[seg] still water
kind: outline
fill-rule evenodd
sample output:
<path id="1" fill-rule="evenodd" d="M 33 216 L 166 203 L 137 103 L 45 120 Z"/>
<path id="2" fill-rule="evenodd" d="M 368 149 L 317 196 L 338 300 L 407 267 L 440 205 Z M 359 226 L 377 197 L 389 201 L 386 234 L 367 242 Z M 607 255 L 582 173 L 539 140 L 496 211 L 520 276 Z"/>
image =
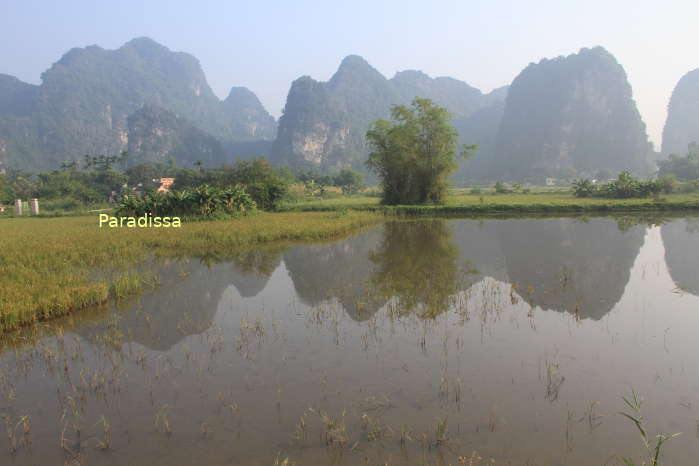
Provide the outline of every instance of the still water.
<path id="1" fill-rule="evenodd" d="M 427 220 L 388 223 L 335 242 L 269 247 L 222 260 L 194 259 L 162 264 L 160 288 L 145 295 L 3 337 L 0 358 L 0 464 L 194 465 L 457 464 L 558 465 L 620 464 L 623 456 L 640 463 L 650 457 L 634 424 L 618 412 L 631 412 L 621 397 L 637 392 L 650 443 L 656 434 L 683 434 L 663 445 L 662 465 L 698 464 L 699 444 L 699 219 L 681 218 L 650 224 L 626 218 L 585 219 Z"/>

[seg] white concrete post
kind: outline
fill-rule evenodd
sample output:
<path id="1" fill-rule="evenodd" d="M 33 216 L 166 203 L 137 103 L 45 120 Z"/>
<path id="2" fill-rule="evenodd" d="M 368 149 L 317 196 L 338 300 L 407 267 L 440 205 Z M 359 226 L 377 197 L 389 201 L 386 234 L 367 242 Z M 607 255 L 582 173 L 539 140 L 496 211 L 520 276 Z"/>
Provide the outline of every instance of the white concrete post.
<path id="1" fill-rule="evenodd" d="M 38 199 L 34 198 L 35 199 L 31 199 L 30 204 L 31 214 L 34 215 L 39 215 L 39 203 Z"/>
<path id="2" fill-rule="evenodd" d="M 15 214 L 21 217 L 23 208 L 22 210 L 23 205 L 21 199 L 17 199 L 15 202 L 15 208 L 14 206 Z"/>

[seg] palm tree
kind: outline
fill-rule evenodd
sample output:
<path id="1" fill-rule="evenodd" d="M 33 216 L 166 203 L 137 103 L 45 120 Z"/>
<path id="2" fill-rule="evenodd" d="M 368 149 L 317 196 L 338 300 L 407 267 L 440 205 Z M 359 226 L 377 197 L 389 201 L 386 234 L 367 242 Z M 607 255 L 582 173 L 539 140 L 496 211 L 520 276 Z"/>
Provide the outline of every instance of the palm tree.
<path id="1" fill-rule="evenodd" d="M 249 194 L 247 193 L 242 185 L 238 184 L 227 188 L 221 192 L 221 197 L 225 204 L 228 211 L 231 212 L 239 211 L 244 212 L 247 210 L 251 210 L 256 208 L 255 202 Z"/>
<path id="2" fill-rule="evenodd" d="M 193 194 L 193 203 L 197 206 L 199 215 L 209 215 L 214 212 L 221 202 L 221 198 L 216 189 L 206 184 L 203 184 L 196 189 Z"/>
<path id="3" fill-rule="evenodd" d="M 119 216 L 136 216 L 138 212 L 142 210 L 142 202 L 137 197 L 130 195 L 124 195 L 116 210 L 116 214 Z"/>
<path id="4" fill-rule="evenodd" d="M 166 197 L 167 210 L 171 213 L 175 213 L 184 214 L 190 212 L 194 198 L 192 194 L 189 190 L 184 189 L 182 190 L 175 190 L 170 192 Z"/>

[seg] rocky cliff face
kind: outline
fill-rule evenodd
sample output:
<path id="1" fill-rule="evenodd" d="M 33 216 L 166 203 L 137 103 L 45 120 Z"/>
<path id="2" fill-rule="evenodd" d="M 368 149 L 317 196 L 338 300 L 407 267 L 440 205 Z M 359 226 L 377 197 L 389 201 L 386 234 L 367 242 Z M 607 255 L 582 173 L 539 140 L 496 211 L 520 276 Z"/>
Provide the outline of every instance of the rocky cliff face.
<path id="1" fill-rule="evenodd" d="M 182 165 L 189 166 L 200 160 L 206 166 L 216 166 L 227 161 L 227 155 L 218 139 L 192 125 L 192 123 L 161 107 L 149 105 L 140 109 L 128 117 L 127 124 L 128 143 L 127 147 L 132 163 L 163 162 L 173 159 Z"/>
<path id="2" fill-rule="evenodd" d="M 668 115 L 663 133 L 662 148 L 662 155 L 666 157 L 672 154 L 686 155 L 688 145 L 693 142 L 699 142 L 699 68 L 684 75 L 679 81 L 672 94 L 668 109 Z"/>
<path id="3" fill-rule="evenodd" d="M 18 154 L 30 159 L 37 148 L 38 138 L 30 115 L 36 105 L 38 87 L 23 82 L 12 76 L 0 74 L 0 170 L 8 167 Z"/>
<path id="4" fill-rule="evenodd" d="M 274 121 L 249 91 L 235 88 L 228 100 L 222 102 L 214 95 L 196 58 L 186 53 L 172 51 L 148 38 L 133 39 L 117 50 L 106 50 L 96 46 L 72 49 L 43 74 L 41 86 L 31 86 L 6 76 L 0 76 L 0 138 L 6 147 L 6 161 L 14 166 L 36 169 L 54 168 L 62 161 L 78 158 L 85 154 L 115 154 L 129 147 L 128 117 L 146 105 L 154 105 L 175 113 L 199 129 L 224 142 L 274 138 Z"/>
<path id="5" fill-rule="evenodd" d="M 342 62 L 338 70 L 328 82 L 318 82 L 307 76 L 302 77 L 292 83 L 283 114 L 279 122 L 278 134 L 273 150 L 273 155 L 278 162 L 292 166 L 308 166 L 330 170 L 349 166 L 362 169 L 369 151 L 365 141 L 365 134 L 371 122 L 377 119 L 390 117 L 390 107 L 395 104 L 408 104 L 416 97 L 426 97 L 447 108 L 453 114 L 455 124 L 469 139 L 463 142 L 480 143 L 487 148 L 491 144 L 489 140 L 499 124 L 498 111 L 492 112 L 489 117 L 477 116 L 478 112 L 492 106 L 499 106 L 507 92 L 501 90 L 487 95 L 463 82 L 450 78 L 443 77 L 434 79 L 419 71 L 410 70 L 397 73 L 392 79 L 387 79 L 360 57 L 348 56 Z M 480 152 L 478 157 L 488 158 Z M 480 134 L 484 127 L 486 136 Z"/>
<path id="6" fill-rule="evenodd" d="M 240 141 L 263 140 L 273 140 L 276 135 L 276 121 L 266 110 L 254 93 L 245 87 L 233 87 L 228 96 L 223 102 L 223 108 L 231 125 L 231 129 L 235 139 Z"/>
<path id="7" fill-rule="evenodd" d="M 524 69 L 513 82 L 509 90 L 497 139 L 492 175 L 506 179 L 540 181 L 547 177 L 568 178 L 593 175 L 602 168 L 616 172 L 627 170 L 640 176 L 649 173 L 653 152 L 624 71 L 612 55 L 599 46 L 569 56 L 543 60 Z"/>

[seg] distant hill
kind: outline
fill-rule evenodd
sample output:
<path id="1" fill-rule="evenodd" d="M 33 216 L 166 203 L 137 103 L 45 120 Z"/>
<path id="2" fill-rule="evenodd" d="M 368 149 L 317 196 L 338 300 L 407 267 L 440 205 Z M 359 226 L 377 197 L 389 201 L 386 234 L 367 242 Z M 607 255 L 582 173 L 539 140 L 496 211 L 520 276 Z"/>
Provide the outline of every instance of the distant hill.
<path id="1" fill-rule="evenodd" d="M 686 154 L 688 146 L 691 142 L 699 142 L 699 68 L 684 75 L 677 84 L 672 94 L 668 108 L 668 115 L 664 129 L 661 154 L 666 157 L 673 153 L 682 155 Z"/>
<path id="2" fill-rule="evenodd" d="M 446 77 L 432 78 L 422 72 L 412 70 L 399 72 L 392 79 L 387 79 L 362 58 L 353 54 L 345 58 L 332 78 L 326 82 L 319 82 L 307 76 L 303 76 L 292 83 L 282 117 L 279 121 L 278 135 L 273 148 L 273 156 L 277 162 L 291 166 L 306 166 L 329 170 L 350 166 L 362 170 L 369 151 L 366 145 L 365 134 L 371 122 L 377 119 L 390 117 L 390 107 L 395 104 L 408 104 L 416 97 L 426 97 L 445 107 L 453 114 L 455 127 L 468 138 L 464 142 L 481 144 L 482 148 L 476 159 L 487 160 L 492 143 L 492 136 L 497 131 L 502 103 L 507 92 L 505 87 L 487 94 L 461 81 Z"/>
<path id="3" fill-rule="evenodd" d="M 541 182 L 545 177 L 565 178 L 580 177 L 594 177 L 598 170 L 607 169 L 614 173 L 625 170 L 637 175 L 646 175 L 651 172 L 654 153 L 648 139 L 645 126 L 637 109 L 625 71 L 612 55 L 601 47 L 581 49 L 579 53 L 552 59 L 544 59 L 528 66 L 516 77 L 509 89 L 498 134 L 490 177 L 521 181 L 525 180 Z"/>
<path id="4" fill-rule="evenodd" d="M 433 78 L 418 70 L 401 71 L 389 80 L 359 56 L 348 55 L 328 82 L 319 82 L 305 75 L 292 82 L 279 125 L 250 90 L 234 86 L 225 100 L 216 98 L 197 59 L 187 53 L 174 52 L 148 38 L 137 38 L 112 51 L 93 46 L 72 49 L 42 75 L 41 85 L 26 84 L 11 76 L 0 74 L 0 166 L 36 170 L 56 169 L 62 161 L 79 160 L 86 154 L 118 155 L 122 150 L 130 151 L 130 163 L 164 161 L 168 158 L 186 166 L 200 160 L 209 167 L 244 157 L 269 156 L 275 164 L 332 171 L 347 167 L 363 170 L 369 151 L 364 137 L 372 120 L 389 117 L 392 104 L 408 104 L 416 97 L 427 97 L 450 111 L 461 142 L 480 145 L 475 158 L 461 162 L 455 176 L 457 182 L 477 179 L 542 182 L 546 178 L 594 177 L 601 168 L 616 173 L 624 169 L 641 176 L 652 173 L 654 154 L 624 70 L 604 48 L 581 49 L 579 53 L 529 64 L 510 85 L 484 93 L 464 82 L 448 77 Z M 699 69 L 684 76 L 672 96 L 662 152 L 684 152 L 689 141 L 699 137 Z"/>
<path id="5" fill-rule="evenodd" d="M 34 170 L 56 168 L 61 161 L 79 159 L 85 154 L 116 154 L 136 145 L 129 142 L 129 116 L 143 121 L 144 116 L 153 116 L 156 108 L 175 114 L 179 120 L 185 120 L 195 128 L 223 143 L 273 139 L 276 131 L 274 119 L 264 109 L 253 93 L 243 88 L 233 88 L 228 98 L 221 102 L 212 91 L 197 59 L 183 52 L 174 52 L 148 38 L 137 38 L 114 50 L 106 50 L 96 46 L 72 49 L 42 75 L 42 82 L 40 86 L 29 85 L 7 75 L 0 75 L 0 164 Z M 198 154 L 191 153 L 190 159 L 206 159 L 208 153 Z M 150 158 L 152 154 L 131 154 L 136 158 Z M 150 146 L 142 140 L 145 134 L 140 133 L 141 147 Z"/>

